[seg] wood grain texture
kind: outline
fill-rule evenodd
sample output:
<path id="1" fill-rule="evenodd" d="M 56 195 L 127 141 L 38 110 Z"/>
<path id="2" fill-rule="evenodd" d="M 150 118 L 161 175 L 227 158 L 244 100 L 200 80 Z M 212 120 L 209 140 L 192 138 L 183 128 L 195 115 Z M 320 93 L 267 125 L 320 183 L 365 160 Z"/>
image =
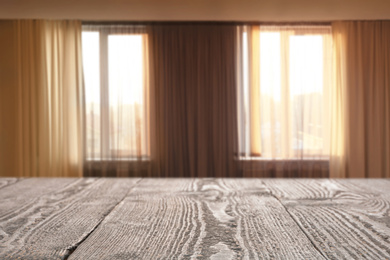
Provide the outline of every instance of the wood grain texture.
<path id="1" fill-rule="evenodd" d="M 276 198 L 272 197 L 260 180 L 230 179 L 143 179 L 105 219 L 93 233 L 70 255 L 69 259 L 251 259 L 319 259 L 323 258 Z"/>
<path id="2" fill-rule="evenodd" d="M 274 196 L 278 198 L 286 208 L 292 217 L 313 243 L 328 259 L 390 259 L 390 181 L 382 179 L 362 179 L 332 180 L 297 179 L 293 180 L 264 180 L 265 184 Z"/>
<path id="3" fill-rule="evenodd" d="M 22 180 L 21 179 L 13 178 L 0 178 L 0 189 L 9 185 L 11 185 L 17 182 L 18 181 Z"/>
<path id="4" fill-rule="evenodd" d="M 0 259 L 65 259 L 98 225 L 102 220 L 124 197 L 137 181 L 136 179 L 64 179 L 25 179 L 13 185 L 0 189 Z"/>
<path id="5" fill-rule="evenodd" d="M 390 181 L 381 179 L 348 180 L 314 179 L 145 179 L 140 181 L 135 179 L 0 179 L 0 224 L 0 259 L 390 259 Z"/>
<path id="6" fill-rule="evenodd" d="M 11 214 L 15 216 L 24 211 L 24 207 L 28 207 L 35 203 L 35 200 L 42 196 L 54 192 L 62 187 L 65 187 L 77 181 L 77 179 L 67 178 L 62 180 L 62 182 L 57 179 L 45 178 L 33 178 L 29 179 L 25 179 L 20 181 L 14 185 L 7 186 L 0 190 L 0 201 L 1 199 L 0 208 L 0 218 L 7 217 Z"/>

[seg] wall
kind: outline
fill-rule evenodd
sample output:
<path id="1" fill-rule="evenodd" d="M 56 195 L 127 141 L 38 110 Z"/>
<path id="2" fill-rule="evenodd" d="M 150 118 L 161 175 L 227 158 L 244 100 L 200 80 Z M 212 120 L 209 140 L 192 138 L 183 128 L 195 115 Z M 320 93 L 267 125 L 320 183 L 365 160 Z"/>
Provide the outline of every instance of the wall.
<path id="1" fill-rule="evenodd" d="M 171 21 L 180 20 L 234 21 L 316 21 L 349 20 L 390 19 L 390 0 L 385 0 L 1 0 L 0 5 L 0 19 L 31 18 L 60 19 L 105 20 L 117 20 L 144 21 L 167 20 Z"/>
<path id="2" fill-rule="evenodd" d="M 16 48 L 15 39 L 15 32 L 13 29 L 13 23 L 9 21 L 0 21 L 0 33 L 1 37 L 0 46 L 0 121 L 0 176 L 10 176 L 15 175 L 17 165 L 16 160 L 17 156 L 15 156 L 17 143 L 17 133 L 13 130 L 17 129 L 16 122 L 17 124 L 17 109 L 16 105 L 17 89 L 16 60 L 14 48 Z"/>

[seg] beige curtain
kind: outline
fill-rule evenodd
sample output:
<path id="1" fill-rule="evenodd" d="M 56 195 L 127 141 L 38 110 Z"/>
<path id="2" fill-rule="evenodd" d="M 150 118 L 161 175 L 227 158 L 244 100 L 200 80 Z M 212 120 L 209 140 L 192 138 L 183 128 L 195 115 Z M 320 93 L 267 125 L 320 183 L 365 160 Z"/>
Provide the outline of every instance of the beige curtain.
<path id="1" fill-rule="evenodd" d="M 335 52 L 334 58 L 335 74 L 334 81 L 336 86 L 332 97 L 335 103 L 333 114 L 336 121 L 332 128 L 332 140 L 331 177 L 354 177 L 358 178 L 369 177 L 390 177 L 390 40 L 390 21 L 368 21 L 366 22 L 334 22 L 332 26 Z"/>
<path id="2" fill-rule="evenodd" d="M 309 26 L 245 26 L 240 29 L 242 47 L 238 49 L 242 54 L 242 64 L 238 64 L 241 81 L 238 85 L 238 97 L 240 153 L 244 176 L 249 177 L 328 177 L 329 141 L 329 91 L 331 87 L 331 26 Z"/>
<path id="3" fill-rule="evenodd" d="M 82 134 L 81 118 L 82 84 L 81 61 L 81 23 L 76 21 L 54 21 L 23 20 L 14 22 L 14 27 L 16 31 L 17 55 L 17 96 L 16 100 L 17 106 L 17 126 L 15 130 L 17 134 L 17 154 L 18 172 L 12 175 L 27 177 L 43 176 L 68 177 L 82 176 Z"/>

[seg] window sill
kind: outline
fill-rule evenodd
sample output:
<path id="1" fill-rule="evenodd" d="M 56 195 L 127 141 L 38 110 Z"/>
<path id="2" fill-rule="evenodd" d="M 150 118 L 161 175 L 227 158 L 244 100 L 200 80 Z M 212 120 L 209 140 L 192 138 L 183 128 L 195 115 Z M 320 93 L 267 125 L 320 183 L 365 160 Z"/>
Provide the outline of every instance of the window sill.
<path id="1" fill-rule="evenodd" d="M 146 157 L 139 157 L 141 158 L 136 157 L 132 158 L 87 158 L 86 161 L 88 163 L 100 163 L 98 162 L 107 163 L 123 163 L 142 162 L 150 162 L 152 158 L 144 156 Z"/>
<path id="2" fill-rule="evenodd" d="M 85 160 L 83 173 L 85 177 L 99 177 L 103 176 L 108 177 L 142 177 L 147 176 L 150 171 L 152 166 L 152 162 L 150 157 L 145 157 L 141 158 L 125 158 L 121 159 L 117 158 L 113 159 L 109 158 L 101 158 L 87 159 Z"/>
<path id="3" fill-rule="evenodd" d="M 310 162 L 311 161 L 329 161 L 329 157 L 313 157 L 293 158 L 288 158 L 284 159 L 280 158 L 269 158 L 265 157 L 249 156 L 241 156 L 237 158 L 235 158 L 239 161 L 251 161 L 268 162 L 272 162 L 270 161 L 276 162 L 280 162 L 289 161 L 293 162 L 304 161 Z"/>
<path id="4" fill-rule="evenodd" d="M 329 158 L 325 157 L 319 158 L 321 157 L 292 158 L 286 159 L 274 158 L 252 157 L 239 157 L 236 162 L 241 165 L 244 175 L 251 175 L 252 172 L 255 176 L 262 175 L 260 176 L 277 177 L 303 177 L 301 176 L 310 177 L 328 177 L 329 169 Z M 317 172 L 313 176 L 312 172 Z"/>

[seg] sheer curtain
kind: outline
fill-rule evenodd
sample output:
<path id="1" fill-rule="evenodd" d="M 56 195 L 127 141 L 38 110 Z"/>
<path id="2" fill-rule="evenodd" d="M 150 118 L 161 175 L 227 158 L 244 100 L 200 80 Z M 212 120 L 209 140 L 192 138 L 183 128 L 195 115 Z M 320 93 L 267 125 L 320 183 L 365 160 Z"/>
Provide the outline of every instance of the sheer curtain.
<path id="1" fill-rule="evenodd" d="M 243 174 L 247 177 L 328 177 L 329 143 L 330 139 L 329 122 L 329 93 L 331 86 L 331 26 L 245 26 L 239 29 L 241 37 L 239 51 L 242 55 L 239 71 L 238 95 L 240 155 Z"/>
<path id="2" fill-rule="evenodd" d="M 373 177 L 378 178 L 383 177 L 390 178 L 390 81 L 390 21 L 366 21 L 364 22 L 336 22 L 332 24 L 335 52 L 334 58 L 336 71 L 334 79 L 337 91 L 332 94 L 332 98 L 336 103 L 332 115 L 339 121 L 332 128 L 332 138 L 339 142 L 333 142 L 331 168 L 331 177 Z"/>
<path id="3" fill-rule="evenodd" d="M 15 132 L 17 132 L 17 147 L 18 175 L 25 177 L 48 176 L 65 177 L 72 177 L 82 176 L 82 128 L 81 121 L 82 111 L 81 102 L 82 88 L 81 53 L 81 23 L 77 21 L 59 21 L 23 20 L 14 22 L 14 30 L 16 30 L 17 54 L 17 75 L 18 79 L 16 100 L 17 106 L 17 122 Z"/>

